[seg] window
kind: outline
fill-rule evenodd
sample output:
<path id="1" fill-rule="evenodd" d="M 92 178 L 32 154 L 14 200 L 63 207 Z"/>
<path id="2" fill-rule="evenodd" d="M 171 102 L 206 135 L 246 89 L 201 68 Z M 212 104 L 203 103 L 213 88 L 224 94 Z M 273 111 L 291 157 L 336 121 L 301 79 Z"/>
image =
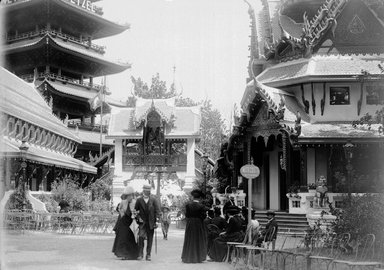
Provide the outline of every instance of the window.
<path id="1" fill-rule="evenodd" d="M 366 86 L 366 104 L 369 105 L 377 105 L 384 104 L 384 89 L 381 89 L 380 86 L 376 85 L 377 86 Z"/>
<path id="2" fill-rule="evenodd" d="M 330 87 L 330 105 L 346 105 L 350 104 L 350 94 L 349 87 Z"/>

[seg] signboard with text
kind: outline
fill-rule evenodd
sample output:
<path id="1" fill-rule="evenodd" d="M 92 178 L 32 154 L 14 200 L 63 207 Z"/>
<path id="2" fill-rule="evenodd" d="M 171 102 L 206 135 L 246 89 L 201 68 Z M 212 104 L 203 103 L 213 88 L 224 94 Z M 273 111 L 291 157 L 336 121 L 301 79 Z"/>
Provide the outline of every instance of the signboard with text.
<path id="1" fill-rule="evenodd" d="M 252 164 L 248 164 L 243 166 L 242 166 L 240 170 L 241 175 L 246 178 L 251 179 L 258 177 L 260 173 L 260 171 L 258 167 Z"/>

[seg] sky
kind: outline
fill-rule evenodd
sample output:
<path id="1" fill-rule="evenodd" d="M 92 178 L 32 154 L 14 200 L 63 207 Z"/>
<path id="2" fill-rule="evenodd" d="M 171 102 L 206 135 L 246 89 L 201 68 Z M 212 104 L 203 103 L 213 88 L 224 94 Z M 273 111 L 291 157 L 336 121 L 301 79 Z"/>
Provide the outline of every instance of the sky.
<path id="1" fill-rule="evenodd" d="M 247 68 L 249 59 L 250 29 L 250 19 L 248 13 L 248 5 L 242 0 L 106 0 L 95 3 L 99 6 L 103 6 L 104 17 L 114 22 L 130 24 L 130 29 L 118 35 L 95 41 L 96 45 L 106 45 L 106 56 L 128 62 L 133 66 L 129 69 L 116 75 L 107 76 L 107 85 L 112 93 L 112 97 L 124 101 L 131 93 L 132 89 L 131 76 L 141 78 L 150 86 L 152 77 L 159 73 L 160 79 L 167 82 L 168 88 L 175 79 L 176 88 L 184 97 L 188 97 L 196 101 L 207 99 L 212 101 L 213 107 L 220 111 L 228 126 L 235 102 L 239 108 L 241 99 L 245 89 L 248 73 Z M 251 4 L 258 0 L 250 0 Z"/>

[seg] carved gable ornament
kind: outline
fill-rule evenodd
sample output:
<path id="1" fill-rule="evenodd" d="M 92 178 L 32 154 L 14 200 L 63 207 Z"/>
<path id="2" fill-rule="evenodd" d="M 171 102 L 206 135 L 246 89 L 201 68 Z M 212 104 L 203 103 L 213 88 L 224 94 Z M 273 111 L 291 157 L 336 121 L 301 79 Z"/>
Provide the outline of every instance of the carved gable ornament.
<path id="1" fill-rule="evenodd" d="M 351 21 L 348 26 L 348 30 L 353 34 L 359 34 L 363 33 L 366 29 L 366 28 L 363 22 L 359 17 L 358 15 L 355 15 Z"/>

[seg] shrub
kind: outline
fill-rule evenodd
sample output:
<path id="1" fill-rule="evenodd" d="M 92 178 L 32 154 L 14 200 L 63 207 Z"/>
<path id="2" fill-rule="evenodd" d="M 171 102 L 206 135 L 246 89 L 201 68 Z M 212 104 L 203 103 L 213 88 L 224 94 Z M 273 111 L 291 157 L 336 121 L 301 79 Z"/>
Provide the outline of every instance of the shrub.
<path id="1" fill-rule="evenodd" d="M 333 213 L 337 218 L 332 227 L 336 233 L 350 233 L 352 238 L 355 239 L 359 236 L 372 233 L 376 235 L 376 241 L 379 245 L 384 243 L 384 231 L 382 227 L 384 223 L 384 194 L 364 194 L 366 195 L 346 197 L 344 207 L 339 211 L 333 211 Z"/>
<path id="2" fill-rule="evenodd" d="M 80 187 L 78 183 L 77 183 L 71 178 L 67 177 L 62 180 L 56 180 L 52 183 L 52 187 L 51 191 L 53 196 L 53 199 L 57 202 L 64 200 L 69 203 L 71 211 L 87 211 L 89 207 L 89 196 L 87 192 Z"/>
<path id="3" fill-rule="evenodd" d="M 27 200 L 25 192 L 20 185 L 10 196 L 10 197 L 5 207 L 6 209 L 15 210 L 32 209 L 32 207 L 31 203 Z"/>
<path id="4" fill-rule="evenodd" d="M 58 202 L 55 201 L 50 195 L 46 194 L 40 194 L 37 196 L 37 200 L 38 199 L 44 203 L 48 212 L 53 213 L 57 212 L 58 206 Z"/>

